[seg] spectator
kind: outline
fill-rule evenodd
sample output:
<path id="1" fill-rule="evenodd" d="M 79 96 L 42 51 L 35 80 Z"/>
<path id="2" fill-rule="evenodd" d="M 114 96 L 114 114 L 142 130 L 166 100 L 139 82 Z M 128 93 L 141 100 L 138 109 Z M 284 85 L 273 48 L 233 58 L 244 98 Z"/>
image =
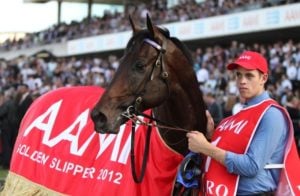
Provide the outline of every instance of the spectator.
<path id="1" fill-rule="evenodd" d="M 238 113 L 240 110 L 241 112 L 241 110 L 244 106 L 244 99 L 241 97 L 237 97 L 237 100 L 232 109 L 232 114 L 234 115 Z"/>
<path id="2" fill-rule="evenodd" d="M 221 105 L 216 101 L 215 95 L 211 92 L 207 92 L 206 94 L 205 92 L 204 99 L 205 103 L 207 104 L 208 110 L 213 118 L 214 121 L 216 125 L 223 119 L 223 113 Z"/>
<path id="3" fill-rule="evenodd" d="M 292 120 L 294 129 L 295 139 L 298 147 L 300 150 L 300 100 L 295 96 L 292 93 L 287 96 L 287 101 L 285 105 L 286 108 Z"/>
<path id="4" fill-rule="evenodd" d="M 33 101 L 33 99 L 31 93 L 30 93 L 28 85 L 24 83 L 22 83 L 18 85 L 16 98 L 17 108 L 17 126 L 19 129 L 19 126 L 27 110 Z"/>
<path id="5" fill-rule="evenodd" d="M 197 79 L 199 83 L 200 87 L 201 86 L 207 82 L 209 78 L 209 72 L 207 68 L 207 64 L 205 63 L 203 63 L 201 67 L 196 73 Z"/>
<path id="6" fill-rule="evenodd" d="M 227 117 L 232 115 L 233 113 L 233 109 L 234 107 L 237 103 L 237 96 L 234 94 L 229 94 L 226 98 L 223 108 L 223 117 Z"/>
<path id="7" fill-rule="evenodd" d="M 11 88 L 0 93 L 0 98 L 2 103 L 0 106 L 0 128 L 1 132 L 2 150 L 3 150 L 2 155 L 2 167 L 5 169 L 9 169 L 11 157 L 14 145 L 18 127 L 15 125 L 17 125 L 17 121 L 16 117 L 17 113 L 16 108 L 16 104 L 14 100 L 14 90 L 15 89 Z"/>

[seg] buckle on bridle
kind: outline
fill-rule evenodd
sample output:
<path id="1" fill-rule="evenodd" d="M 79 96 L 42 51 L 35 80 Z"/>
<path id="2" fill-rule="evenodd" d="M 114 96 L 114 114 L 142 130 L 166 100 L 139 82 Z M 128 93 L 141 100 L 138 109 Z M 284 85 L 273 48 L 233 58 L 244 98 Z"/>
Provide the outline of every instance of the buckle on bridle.
<path id="1" fill-rule="evenodd" d="M 124 111 L 121 115 L 129 119 L 133 118 L 135 115 L 135 111 L 134 106 L 130 105 L 132 106 L 130 106 L 125 110 L 127 111 Z"/>

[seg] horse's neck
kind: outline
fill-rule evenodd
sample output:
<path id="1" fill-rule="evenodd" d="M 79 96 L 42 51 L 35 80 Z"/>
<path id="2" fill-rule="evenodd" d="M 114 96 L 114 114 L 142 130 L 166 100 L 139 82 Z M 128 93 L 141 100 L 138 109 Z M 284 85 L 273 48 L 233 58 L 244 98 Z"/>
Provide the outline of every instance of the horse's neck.
<path id="1" fill-rule="evenodd" d="M 192 92 L 191 89 L 186 89 L 180 88 L 175 91 L 171 93 L 170 97 L 160 106 L 154 109 L 154 114 L 156 118 L 174 127 L 185 128 L 183 129 L 189 130 L 196 129 L 200 129 L 198 119 L 201 110 L 203 109 L 199 107 L 202 97 L 199 98 L 200 94 L 196 92 Z M 184 155 L 188 152 L 187 145 L 186 132 L 179 130 L 164 129 L 160 129 L 161 136 L 170 147 L 176 151 Z M 196 102 L 198 99 L 198 103 Z"/>

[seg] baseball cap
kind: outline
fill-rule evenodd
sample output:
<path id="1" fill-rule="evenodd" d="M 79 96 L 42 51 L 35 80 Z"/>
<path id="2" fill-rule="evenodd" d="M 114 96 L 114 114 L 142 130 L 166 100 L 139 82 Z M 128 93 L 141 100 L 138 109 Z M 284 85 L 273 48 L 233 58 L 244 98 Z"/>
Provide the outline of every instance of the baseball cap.
<path id="1" fill-rule="evenodd" d="M 232 70 L 236 69 L 239 66 L 249 70 L 258 70 L 264 73 L 268 73 L 268 65 L 266 59 L 260 54 L 256 52 L 250 51 L 246 51 L 242 53 L 234 62 L 227 65 L 227 69 Z"/>

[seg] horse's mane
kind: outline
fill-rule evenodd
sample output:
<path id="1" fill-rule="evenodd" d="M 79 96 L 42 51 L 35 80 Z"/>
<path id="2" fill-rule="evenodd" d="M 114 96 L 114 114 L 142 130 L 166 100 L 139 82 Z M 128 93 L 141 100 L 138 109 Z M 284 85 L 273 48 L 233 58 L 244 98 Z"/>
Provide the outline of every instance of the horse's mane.
<path id="1" fill-rule="evenodd" d="M 190 65 L 192 66 L 194 62 L 193 61 L 192 56 L 189 49 L 188 50 L 187 46 L 180 41 L 179 40 L 179 39 L 174 37 L 170 37 L 170 38 L 175 45 L 182 50 L 183 53 L 188 60 Z"/>
<path id="2" fill-rule="evenodd" d="M 193 65 L 193 61 L 190 51 L 184 43 L 179 40 L 179 39 L 175 37 L 171 37 L 168 29 L 163 27 L 158 27 L 159 31 L 166 37 L 172 41 L 180 50 L 181 48 L 181 50 L 186 58 L 188 59 L 190 65 Z"/>

